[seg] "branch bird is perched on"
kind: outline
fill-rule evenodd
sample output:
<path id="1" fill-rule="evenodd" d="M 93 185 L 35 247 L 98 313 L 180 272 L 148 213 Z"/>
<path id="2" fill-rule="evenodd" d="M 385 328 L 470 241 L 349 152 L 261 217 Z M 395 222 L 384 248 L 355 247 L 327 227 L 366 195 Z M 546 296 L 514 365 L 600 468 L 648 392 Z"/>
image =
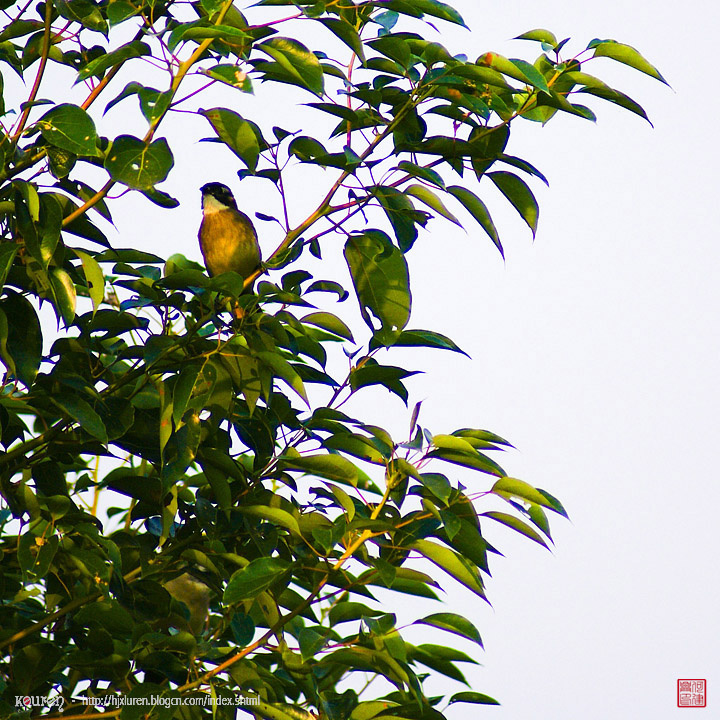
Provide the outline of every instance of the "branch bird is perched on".
<path id="1" fill-rule="evenodd" d="M 201 187 L 203 216 L 198 237 L 206 268 L 212 277 L 230 271 L 234 271 L 246 279 L 260 267 L 261 257 L 256 231 L 249 217 L 237 209 L 237 204 L 229 188 L 222 183 L 212 182 Z M 251 291 L 252 285 L 248 285 L 246 291 Z"/>

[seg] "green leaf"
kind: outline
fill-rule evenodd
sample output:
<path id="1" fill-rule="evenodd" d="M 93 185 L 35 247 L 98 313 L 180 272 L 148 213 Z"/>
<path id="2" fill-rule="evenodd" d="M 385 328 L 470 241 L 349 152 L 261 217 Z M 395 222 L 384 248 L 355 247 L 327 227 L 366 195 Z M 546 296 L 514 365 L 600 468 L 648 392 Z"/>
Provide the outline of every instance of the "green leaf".
<path id="1" fill-rule="evenodd" d="M 457 24 L 467 27 L 460 13 L 451 6 L 437 0 L 413 0 L 409 4 L 413 10 Z"/>
<path id="2" fill-rule="evenodd" d="M 413 375 L 418 374 L 418 371 L 408 371 L 399 367 L 379 365 L 379 364 L 368 363 L 353 370 L 350 375 L 350 385 L 354 392 L 363 387 L 371 385 L 381 385 L 385 387 L 390 391 L 398 395 L 406 404 L 408 399 L 408 394 L 406 389 L 400 381 Z"/>
<path id="3" fill-rule="evenodd" d="M 557 47 L 557 40 L 555 36 L 551 31 L 543 29 L 534 29 L 515 37 L 514 39 L 531 40 L 547 44 L 553 47 Z"/>
<path id="4" fill-rule="evenodd" d="M 393 347 L 425 347 L 449 350 L 460 353 L 469 357 L 471 357 L 460 348 L 448 337 L 436 332 L 425 330 L 405 330 L 394 340 Z"/>
<path id="5" fill-rule="evenodd" d="M 0 302 L 0 309 L 8 320 L 6 335 L 0 339 L 0 356 L 10 372 L 29 388 L 33 383 L 38 371 L 42 356 L 42 335 L 40 323 L 32 304 L 23 296 L 11 290 L 5 290 L 6 296 Z"/>
<path id="6" fill-rule="evenodd" d="M 96 411 L 84 400 L 76 395 L 62 394 L 52 394 L 49 399 L 73 420 L 79 423 L 81 427 L 91 435 L 99 440 L 104 444 L 108 443 L 107 431 L 102 420 Z"/>
<path id="7" fill-rule="evenodd" d="M 197 24 L 185 28 L 180 34 L 181 40 L 203 40 L 209 38 L 214 38 L 224 40 L 231 45 L 244 45 L 247 41 L 249 36 L 246 32 L 237 28 L 227 25 L 215 25 Z M 178 38 L 175 35 L 174 39 Z"/>
<path id="8" fill-rule="evenodd" d="M 29 582 L 34 582 L 46 576 L 49 571 L 59 545 L 59 539 L 56 534 L 49 537 L 39 537 L 29 531 L 22 535 L 18 544 L 17 559 L 24 576 Z"/>
<path id="9" fill-rule="evenodd" d="M 372 193 L 377 197 L 387 216 L 392 226 L 400 248 L 404 253 L 411 249 L 418 235 L 417 224 L 424 226 L 427 221 L 427 215 L 416 210 L 411 202 L 404 193 L 394 188 L 385 186 L 375 186 Z"/>
<path id="10" fill-rule="evenodd" d="M 669 85 L 657 69 L 651 64 L 634 48 L 628 45 L 620 43 L 614 40 L 594 40 L 588 45 L 588 49 L 594 49 L 594 57 L 607 57 L 635 69 L 652 77 L 667 85 Z"/>
<path id="11" fill-rule="evenodd" d="M 504 470 L 495 462 L 485 455 L 474 450 L 472 452 L 455 449 L 436 449 L 426 454 L 426 458 L 437 458 L 455 464 L 477 470 L 481 472 L 501 477 L 505 475 Z"/>
<path id="12" fill-rule="evenodd" d="M 366 323 L 371 329 L 375 329 L 370 312 L 380 321 L 382 334 L 387 339 L 398 337 L 410 318 L 411 298 L 407 263 L 402 252 L 394 246 L 386 234 L 378 230 L 369 230 L 362 234 L 350 236 L 345 246 L 344 254 L 351 273 L 362 316 Z"/>
<path id="13" fill-rule="evenodd" d="M 504 259 L 504 251 L 495 226 L 485 204 L 472 191 L 460 186 L 450 186 L 446 190 L 458 199 L 489 236 L 499 251 Z"/>
<path id="14" fill-rule="evenodd" d="M 262 505 L 240 505 L 237 509 L 242 513 L 268 521 L 273 524 L 287 529 L 300 537 L 301 532 L 297 521 L 290 513 L 280 508 Z"/>
<path id="15" fill-rule="evenodd" d="M 377 464 L 385 464 L 385 458 L 375 446 L 370 439 L 359 434 L 337 433 L 323 441 L 323 446 L 330 450 L 342 451 L 365 461 Z"/>
<path id="16" fill-rule="evenodd" d="M 453 613 L 435 613 L 416 621 L 412 624 L 423 624 L 438 628 L 458 635 L 474 642 L 483 647 L 481 636 L 474 624 L 461 615 Z"/>
<path id="17" fill-rule="evenodd" d="M 260 557 L 252 561 L 245 567 L 233 573 L 228 582 L 223 595 L 223 603 L 229 605 L 248 599 L 252 599 L 267 589 L 287 572 L 290 566 L 287 562 L 278 558 L 268 557 Z"/>
<path id="18" fill-rule="evenodd" d="M 327 454 L 307 455 L 294 457 L 287 454 L 279 457 L 279 464 L 282 469 L 303 471 L 309 474 L 367 490 L 377 491 L 366 474 L 346 458 L 336 454 Z"/>
<path id="19" fill-rule="evenodd" d="M 58 267 L 54 267 L 49 274 L 50 281 L 55 307 L 59 314 L 67 325 L 71 324 L 75 317 L 77 299 L 75 285 L 67 272 L 63 269 Z"/>
<path id="20" fill-rule="evenodd" d="M 19 247 L 20 246 L 14 243 L 4 242 L 0 244 L 0 290 L 4 286 L 7 275 L 11 267 Z"/>
<path id="21" fill-rule="evenodd" d="M 253 125 L 238 114 L 225 108 L 216 108 L 200 111 L 210 123 L 218 136 L 246 165 L 251 172 L 255 172 L 260 152 L 258 136 Z"/>
<path id="22" fill-rule="evenodd" d="M 459 226 L 462 227 L 461 223 L 458 220 L 446 207 L 438 197 L 431 191 L 427 188 L 419 184 L 415 184 L 404 189 L 404 192 L 417 198 L 437 213 Z"/>
<path id="23" fill-rule="evenodd" d="M 163 138 L 153 141 L 148 145 L 144 141 L 129 135 L 120 135 L 113 141 L 106 157 L 104 165 L 113 180 L 120 182 L 133 189 L 148 190 L 166 179 L 174 164 L 174 159 L 167 141 Z"/>
<path id="24" fill-rule="evenodd" d="M 366 61 L 362 41 L 356 29 L 348 22 L 344 19 L 326 18 L 320 18 L 317 20 L 332 32 L 358 56 L 362 63 Z"/>
<path id="25" fill-rule="evenodd" d="M 78 77 L 76 83 L 87 79 L 92 76 L 101 77 L 106 70 L 116 65 L 123 63 L 130 59 L 150 55 L 152 54 L 150 46 L 145 43 L 136 40 L 120 47 L 109 53 L 101 55 L 88 63 L 78 73 Z"/>
<path id="26" fill-rule="evenodd" d="M 256 48 L 266 53 L 278 63 L 298 85 L 306 88 L 318 96 L 322 96 L 324 92 L 324 74 L 323 69 L 316 55 L 311 52 L 306 46 L 294 39 L 285 37 L 275 37 L 256 46 Z"/>
<path id="27" fill-rule="evenodd" d="M 550 92 L 545 78 L 540 71 L 536 69 L 533 65 L 522 59 L 510 59 L 510 61 L 522 74 L 526 79 L 528 83 L 537 88 L 546 92 Z"/>
<path id="28" fill-rule="evenodd" d="M 262 361 L 265 365 L 272 369 L 273 374 L 287 382 L 304 401 L 309 404 L 306 392 L 301 377 L 293 367 L 283 358 L 276 352 L 266 351 L 262 351 L 257 354 L 258 359 Z"/>
<path id="29" fill-rule="evenodd" d="M 414 177 L 422 179 L 442 189 L 445 189 L 445 183 L 442 177 L 435 171 L 430 168 L 419 166 L 413 163 L 405 161 L 403 161 L 398 164 L 398 169 L 399 169 Z"/>
<path id="30" fill-rule="evenodd" d="M 163 116 L 166 112 L 172 100 L 172 93 L 168 91 L 162 92 L 134 81 L 127 84 L 123 90 L 112 100 L 106 105 L 105 110 L 106 113 L 114 106 L 124 99 L 133 95 L 138 95 L 141 109 L 144 116 L 149 123 L 153 123 Z"/>
<path id="31" fill-rule="evenodd" d="M 132 17 L 140 13 L 143 9 L 125 0 L 115 0 L 115 1 L 107 5 L 107 17 L 111 26 L 115 26 Z"/>
<path id="32" fill-rule="evenodd" d="M 319 327 L 354 343 L 352 332 L 342 320 L 333 314 L 325 312 L 313 312 L 301 318 L 301 322 L 307 324 Z"/>
<path id="33" fill-rule="evenodd" d="M 55 5 L 62 16 L 69 20 L 78 22 L 89 29 L 97 31 L 107 35 L 108 29 L 107 23 L 102 13 L 100 5 L 90 0 L 56 0 Z"/>
<path id="34" fill-rule="evenodd" d="M 462 556 L 443 546 L 431 541 L 423 539 L 418 539 L 407 547 L 416 550 L 473 592 L 484 599 L 485 595 L 480 577 L 476 569 Z"/>
<path id="35" fill-rule="evenodd" d="M 232 64 L 220 64 L 210 68 L 204 69 L 203 73 L 212 78 L 220 81 L 244 92 L 251 93 L 253 92 L 251 81 L 249 77 L 239 66 Z"/>
<path id="36" fill-rule="evenodd" d="M 101 154 L 97 147 L 98 139 L 94 122 L 87 112 L 78 106 L 66 103 L 58 105 L 40 118 L 36 124 L 44 139 L 49 143 L 77 155 L 97 157 Z"/>
<path id="37" fill-rule="evenodd" d="M 527 184 L 520 178 L 512 173 L 504 171 L 495 171 L 487 175 L 510 202 L 530 228 L 534 238 L 537 228 L 539 209 L 536 199 Z"/>
<path id="38" fill-rule="evenodd" d="M 586 85 L 577 92 L 586 93 L 598 97 L 624 108 L 638 115 L 644 119 L 652 126 L 652 124 L 645 111 L 637 102 L 625 94 L 610 87 L 598 79 L 584 73 L 577 72 L 567 73 L 578 84 Z"/>
<path id="39" fill-rule="evenodd" d="M 567 517 L 563 507 L 556 499 L 540 490 L 521 480 L 505 476 L 499 479 L 492 487 L 491 492 L 505 499 L 517 498 L 543 506 Z"/>
<path id="40" fill-rule="evenodd" d="M 362 603 L 349 601 L 343 601 L 333 605 L 330 610 L 328 618 L 331 626 L 345 622 L 359 620 L 366 617 L 376 617 L 383 614 L 384 611 L 373 609 Z"/>
<path id="41" fill-rule="evenodd" d="M 501 705 L 498 701 L 487 695 L 472 691 L 462 691 L 453 695 L 448 702 L 449 705 L 458 702 L 489 705 Z"/>
<path id="42" fill-rule="evenodd" d="M 544 547 L 547 548 L 547 544 L 539 533 L 518 518 L 510 514 L 496 511 L 482 512 L 482 516 L 490 518 L 508 527 L 525 536 Z"/>

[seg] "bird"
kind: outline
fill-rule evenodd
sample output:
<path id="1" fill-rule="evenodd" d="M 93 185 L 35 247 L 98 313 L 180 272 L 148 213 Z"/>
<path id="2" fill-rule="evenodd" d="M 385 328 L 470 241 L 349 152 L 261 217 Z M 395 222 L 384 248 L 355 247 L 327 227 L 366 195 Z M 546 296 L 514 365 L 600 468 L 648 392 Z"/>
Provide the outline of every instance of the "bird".
<path id="1" fill-rule="evenodd" d="M 261 254 L 256 231 L 250 218 L 237 208 L 237 204 L 229 187 L 219 182 L 211 182 L 201 186 L 203 216 L 198 235 L 200 247 L 208 273 L 213 277 L 229 271 L 234 271 L 246 279 L 261 267 Z M 252 292 L 252 282 L 245 287 L 244 292 Z"/>

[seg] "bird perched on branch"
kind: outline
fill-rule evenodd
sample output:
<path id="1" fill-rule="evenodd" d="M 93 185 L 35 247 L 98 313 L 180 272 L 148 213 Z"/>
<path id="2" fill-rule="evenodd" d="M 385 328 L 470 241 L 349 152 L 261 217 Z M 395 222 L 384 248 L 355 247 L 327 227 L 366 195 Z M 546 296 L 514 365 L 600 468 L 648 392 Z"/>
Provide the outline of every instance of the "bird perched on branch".
<path id="1" fill-rule="evenodd" d="M 237 209 L 237 205 L 232 193 L 226 185 L 214 181 L 201 187 L 203 216 L 198 237 L 206 268 L 212 277 L 230 271 L 234 271 L 246 279 L 260 267 L 261 257 L 256 231 L 249 217 Z M 248 285 L 244 291 L 251 291 L 252 285 Z"/>

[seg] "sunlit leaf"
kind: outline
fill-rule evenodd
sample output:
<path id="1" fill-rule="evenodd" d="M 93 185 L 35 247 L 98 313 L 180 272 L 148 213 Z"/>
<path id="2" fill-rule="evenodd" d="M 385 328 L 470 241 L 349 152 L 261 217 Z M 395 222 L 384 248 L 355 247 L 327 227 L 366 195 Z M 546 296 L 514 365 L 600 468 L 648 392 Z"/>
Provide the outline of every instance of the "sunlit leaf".
<path id="1" fill-rule="evenodd" d="M 475 568 L 459 554 L 437 543 L 428 540 L 418 539 L 409 546 L 420 553 L 469 589 L 481 597 L 485 598 L 484 591 L 480 577 Z"/>
<path id="2" fill-rule="evenodd" d="M 657 69 L 643 57 L 639 51 L 629 45 L 624 44 L 613 40 L 593 40 L 587 47 L 594 50 L 594 57 L 607 57 L 621 63 L 640 71 L 668 85 L 667 82 Z"/>
<path id="3" fill-rule="evenodd" d="M 322 96 L 324 89 L 324 74 L 318 58 L 306 46 L 294 39 L 285 37 L 275 37 L 256 46 L 256 48 L 268 54 L 295 80 L 296 84 L 301 85 L 317 95 Z"/>

